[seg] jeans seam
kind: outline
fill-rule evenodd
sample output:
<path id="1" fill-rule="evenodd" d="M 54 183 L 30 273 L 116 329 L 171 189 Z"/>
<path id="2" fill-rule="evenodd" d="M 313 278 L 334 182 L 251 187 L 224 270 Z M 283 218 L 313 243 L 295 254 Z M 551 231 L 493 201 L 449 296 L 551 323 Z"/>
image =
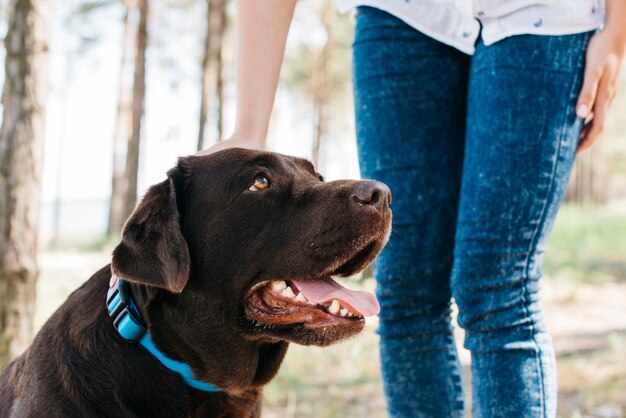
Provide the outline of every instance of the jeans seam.
<path id="1" fill-rule="evenodd" d="M 529 294 L 527 287 L 531 254 L 538 244 L 538 234 L 546 221 L 547 208 L 548 208 L 550 199 L 554 192 L 556 172 L 558 165 L 558 161 L 561 155 L 563 138 L 565 134 L 567 115 L 574 109 L 571 103 L 574 95 L 574 89 L 577 85 L 576 80 L 576 72 L 571 83 L 571 88 L 567 100 L 570 102 L 565 109 L 560 126 L 561 126 L 558 136 L 557 150 L 553 161 L 549 185 L 537 225 L 532 235 L 530 244 L 524 265 L 524 275 L 525 279 L 523 283 L 523 296 L 526 300 Z M 536 359 L 538 363 L 540 376 L 541 406 L 541 416 L 546 417 L 546 391 L 544 385 L 543 361 L 540 356 L 542 352 L 535 335 L 535 323 L 524 304 L 524 312 L 530 319 L 530 338 L 533 342 L 537 350 Z M 579 71 L 581 60 L 585 55 L 584 53 L 579 55 L 578 61 L 574 71 Z"/>
<path id="2" fill-rule="evenodd" d="M 554 189 L 554 181 L 559 158 L 561 150 L 561 144 L 562 130 L 559 134 L 557 149 L 553 162 L 548 189 L 539 218 L 539 221 L 533 233 L 524 265 L 524 271 L 522 284 L 524 302 L 523 307 L 525 315 L 530 319 L 529 330 L 529 336 L 536 349 L 536 358 L 539 374 L 539 381 L 541 406 L 541 416 L 545 417 L 546 402 L 545 397 L 544 379 L 541 358 L 541 350 L 535 336 L 535 326 L 534 321 L 528 310 L 527 306 L 529 294 L 527 279 L 529 272 L 530 259 L 533 249 L 537 244 L 536 240 L 540 229 L 545 223 L 548 204 L 551 195 Z"/>

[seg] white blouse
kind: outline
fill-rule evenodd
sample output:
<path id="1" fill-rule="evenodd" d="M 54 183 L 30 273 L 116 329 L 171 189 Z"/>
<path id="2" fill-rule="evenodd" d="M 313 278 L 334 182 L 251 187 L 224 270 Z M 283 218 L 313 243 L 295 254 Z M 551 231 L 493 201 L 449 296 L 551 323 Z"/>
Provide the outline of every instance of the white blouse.
<path id="1" fill-rule="evenodd" d="M 604 0 L 339 0 L 339 9 L 345 12 L 356 6 L 363 5 L 375 7 L 396 16 L 426 35 L 469 54 L 473 53 L 476 40 L 480 34 L 486 46 L 510 36 L 524 34 L 561 35 L 585 32 L 599 28 L 604 23 Z"/>

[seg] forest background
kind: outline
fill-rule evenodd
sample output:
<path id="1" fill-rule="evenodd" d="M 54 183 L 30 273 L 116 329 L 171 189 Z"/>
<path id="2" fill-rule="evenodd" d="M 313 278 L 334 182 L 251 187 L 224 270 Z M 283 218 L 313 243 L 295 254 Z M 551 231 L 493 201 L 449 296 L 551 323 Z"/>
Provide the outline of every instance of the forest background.
<path id="1" fill-rule="evenodd" d="M 233 1 L 227 0 L 1 0 L 0 7 L 1 62 L 0 83 L 4 86 L 0 143 L 0 367 L 24 349 L 36 331 L 72 290 L 108 261 L 124 221 L 148 186 L 161 180 L 178 156 L 191 154 L 229 136 L 234 122 L 234 66 Z M 559 359 L 559 417 L 626 417 L 626 159 L 626 88 L 623 83 L 614 103 L 605 134 L 592 149 L 577 160 L 565 205 L 558 218 L 546 258 L 543 300 Z M 270 150 L 311 158 L 327 179 L 358 178 L 350 79 L 353 24 L 351 15 L 339 15 L 332 0 L 311 0 L 299 3 L 289 39 L 268 140 Z M 374 318 L 360 337 L 327 349 L 292 347 L 278 378 L 265 390 L 265 417 L 383 417 L 384 413 Z M 374 288 L 370 270 L 357 278 L 359 287 Z M 470 355 L 462 350 L 462 360 L 467 370 Z"/>

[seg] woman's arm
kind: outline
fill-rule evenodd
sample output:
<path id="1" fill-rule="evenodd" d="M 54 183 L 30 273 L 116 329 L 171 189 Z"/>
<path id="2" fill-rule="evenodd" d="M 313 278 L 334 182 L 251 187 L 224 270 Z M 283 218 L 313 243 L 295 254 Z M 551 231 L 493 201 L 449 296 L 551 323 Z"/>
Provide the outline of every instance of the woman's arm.
<path id="1" fill-rule="evenodd" d="M 618 86 L 621 66 L 626 50 L 626 0 L 606 0 L 606 19 L 604 29 L 595 35 L 590 41 L 587 49 L 584 80 L 577 104 L 577 115 L 582 118 L 592 115 L 592 119 L 584 126 L 578 149 L 578 153 L 590 147 L 604 129 L 605 123 L 609 108 Z"/>
<path id="2" fill-rule="evenodd" d="M 243 147 L 263 150 L 284 53 L 285 45 L 295 6 L 296 0 L 236 0 L 236 27 L 237 41 L 236 66 L 236 119 L 235 130 L 231 138 L 216 145 L 200 153 L 206 154 L 230 147 Z"/>

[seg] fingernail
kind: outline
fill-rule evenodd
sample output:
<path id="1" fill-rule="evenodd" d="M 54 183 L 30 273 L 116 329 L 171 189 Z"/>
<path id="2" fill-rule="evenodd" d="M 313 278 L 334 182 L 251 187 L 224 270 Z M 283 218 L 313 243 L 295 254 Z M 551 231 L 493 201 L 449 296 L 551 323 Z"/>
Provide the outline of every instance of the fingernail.
<path id="1" fill-rule="evenodd" d="M 576 111 L 578 117 L 582 118 L 586 118 L 588 115 L 589 109 L 587 105 L 586 104 L 583 104 L 579 105 Z"/>

